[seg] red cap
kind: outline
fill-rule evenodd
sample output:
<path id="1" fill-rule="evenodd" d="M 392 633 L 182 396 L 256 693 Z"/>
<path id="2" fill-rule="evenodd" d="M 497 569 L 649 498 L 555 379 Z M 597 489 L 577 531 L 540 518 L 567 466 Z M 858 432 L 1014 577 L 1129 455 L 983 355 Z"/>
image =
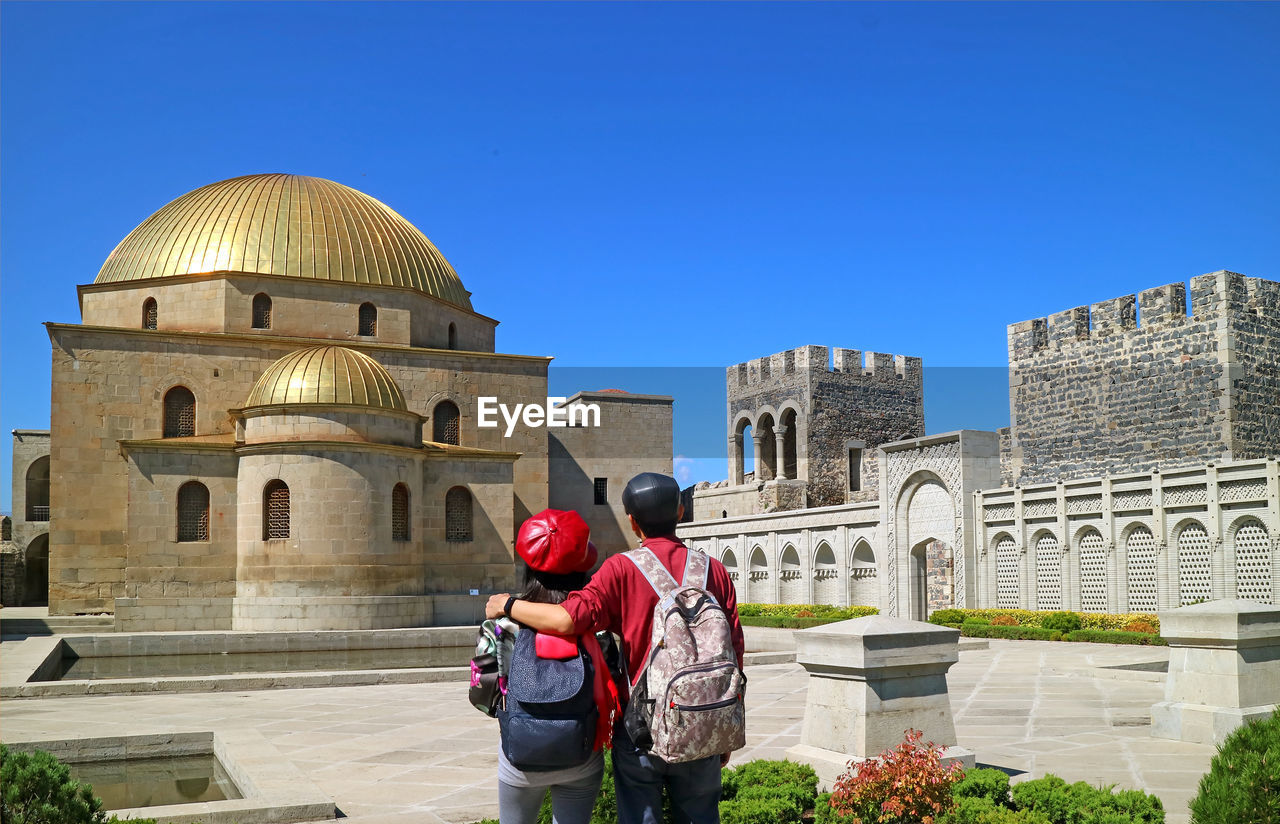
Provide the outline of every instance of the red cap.
<path id="1" fill-rule="evenodd" d="M 587 572 L 595 565 L 598 555 L 597 549 L 589 540 L 589 528 L 578 512 L 547 509 L 527 519 L 519 530 L 516 542 L 516 551 L 528 566 L 538 571 L 561 575 L 576 572 Z"/>

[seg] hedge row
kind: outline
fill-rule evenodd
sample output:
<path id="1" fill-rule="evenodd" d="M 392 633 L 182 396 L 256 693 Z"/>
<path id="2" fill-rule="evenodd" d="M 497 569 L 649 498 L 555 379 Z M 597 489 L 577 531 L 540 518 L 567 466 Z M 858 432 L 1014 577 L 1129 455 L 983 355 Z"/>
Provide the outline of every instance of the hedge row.
<path id="1" fill-rule="evenodd" d="M 953 624 L 960 624 L 972 618 L 976 618 L 991 621 L 1000 616 L 1012 617 L 1020 627 L 1041 627 L 1044 619 L 1058 611 L 1037 611 L 1013 609 L 946 609 L 936 611 L 929 619 L 932 623 Z M 1122 630 L 1133 621 L 1142 621 L 1148 623 L 1158 632 L 1160 628 L 1158 615 L 1147 613 L 1137 613 L 1117 614 L 1077 612 L 1083 630 Z"/>
<path id="2" fill-rule="evenodd" d="M 775 604 L 739 603 L 737 607 L 740 618 L 756 617 L 787 618 L 814 618 L 825 619 L 819 623 L 843 620 L 879 614 L 877 607 L 864 606 L 839 607 L 828 605 L 798 604 Z"/>
<path id="3" fill-rule="evenodd" d="M 1040 627 L 991 625 L 978 620 L 957 624 L 941 624 L 960 629 L 962 636 L 966 637 L 1023 640 L 1035 640 L 1165 646 L 1168 642 L 1159 636 L 1146 633 L 1100 630 L 1079 630 L 1065 633 Z"/>
<path id="4" fill-rule="evenodd" d="M 1028 626 L 1003 626 L 968 622 L 960 626 L 961 634 L 966 637 L 987 638 L 997 638 L 1021 640 L 1033 640 L 1056 641 L 1063 639 L 1063 635 L 1060 631 Z"/>

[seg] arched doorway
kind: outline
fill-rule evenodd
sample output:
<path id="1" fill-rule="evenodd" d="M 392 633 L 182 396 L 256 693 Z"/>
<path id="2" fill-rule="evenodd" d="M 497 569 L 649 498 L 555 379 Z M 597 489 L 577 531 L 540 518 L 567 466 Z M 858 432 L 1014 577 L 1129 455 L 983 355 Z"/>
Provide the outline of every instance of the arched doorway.
<path id="1" fill-rule="evenodd" d="M 23 606 L 47 606 L 49 577 L 48 572 L 48 535 L 44 534 L 33 539 L 26 549 L 24 558 L 25 564 L 23 599 Z"/>
<path id="2" fill-rule="evenodd" d="M 26 504 L 26 521 L 31 522 L 48 522 L 50 518 L 50 456 L 42 456 L 33 462 L 27 470 L 25 482 Z"/>
<path id="3" fill-rule="evenodd" d="M 909 559 L 908 586 L 908 602 L 910 619 L 918 621 L 926 621 L 928 614 L 928 567 L 927 558 L 930 545 L 936 542 L 932 540 L 926 540 L 911 548 Z"/>
<path id="4" fill-rule="evenodd" d="M 955 532 L 955 507 L 948 489 L 936 478 L 924 477 L 906 498 L 904 530 L 909 537 L 907 567 L 907 614 L 911 619 L 924 621 L 932 610 L 956 606 L 953 540 Z"/>

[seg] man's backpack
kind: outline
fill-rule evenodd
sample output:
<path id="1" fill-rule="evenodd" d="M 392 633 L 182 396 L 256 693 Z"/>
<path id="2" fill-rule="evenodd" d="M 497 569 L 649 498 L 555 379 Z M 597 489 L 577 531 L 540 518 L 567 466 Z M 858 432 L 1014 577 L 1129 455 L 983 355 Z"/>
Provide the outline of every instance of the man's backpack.
<path id="1" fill-rule="evenodd" d="M 739 749 L 745 745 L 745 710 L 743 701 L 746 679 L 738 664 L 728 615 L 706 587 L 709 562 L 705 554 L 688 548 L 686 567 L 678 584 L 653 553 L 643 548 L 625 553 L 653 587 L 659 599 L 654 612 L 652 637 L 647 660 L 634 686 L 623 722 L 634 744 L 670 763 L 686 762 Z"/>
<path id="2" fill-rule="evenodd" d="M 527 627 L 517 634 L 503 703 L 498 710 L 503 754 L 514 767 L 527 771 L 546 771 L 582 765 L 592 756 L 599 714 L 593 692 L 594 670 L 590 654 L 580 644 L 551 636 L 542 636 Z M 538 637 L 560 642 L 563 648 L 558 657 L 539 656 L 539 645 Z"/>

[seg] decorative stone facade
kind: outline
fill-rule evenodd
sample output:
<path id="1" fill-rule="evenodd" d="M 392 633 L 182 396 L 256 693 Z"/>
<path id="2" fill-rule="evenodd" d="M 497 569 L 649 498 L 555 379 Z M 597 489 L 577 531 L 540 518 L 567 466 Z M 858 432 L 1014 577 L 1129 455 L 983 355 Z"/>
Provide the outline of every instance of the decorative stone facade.
<path id="1" fill-rule="evenodd" d="M 7 606 L 41 605 L 47 602 L 49 553 L 50 491 L 50 439 L 48 430 L 19 430 L 12 431 L 12 515 L 7 518 L 7 535 L 0 535 L 0 604 Z"/>

